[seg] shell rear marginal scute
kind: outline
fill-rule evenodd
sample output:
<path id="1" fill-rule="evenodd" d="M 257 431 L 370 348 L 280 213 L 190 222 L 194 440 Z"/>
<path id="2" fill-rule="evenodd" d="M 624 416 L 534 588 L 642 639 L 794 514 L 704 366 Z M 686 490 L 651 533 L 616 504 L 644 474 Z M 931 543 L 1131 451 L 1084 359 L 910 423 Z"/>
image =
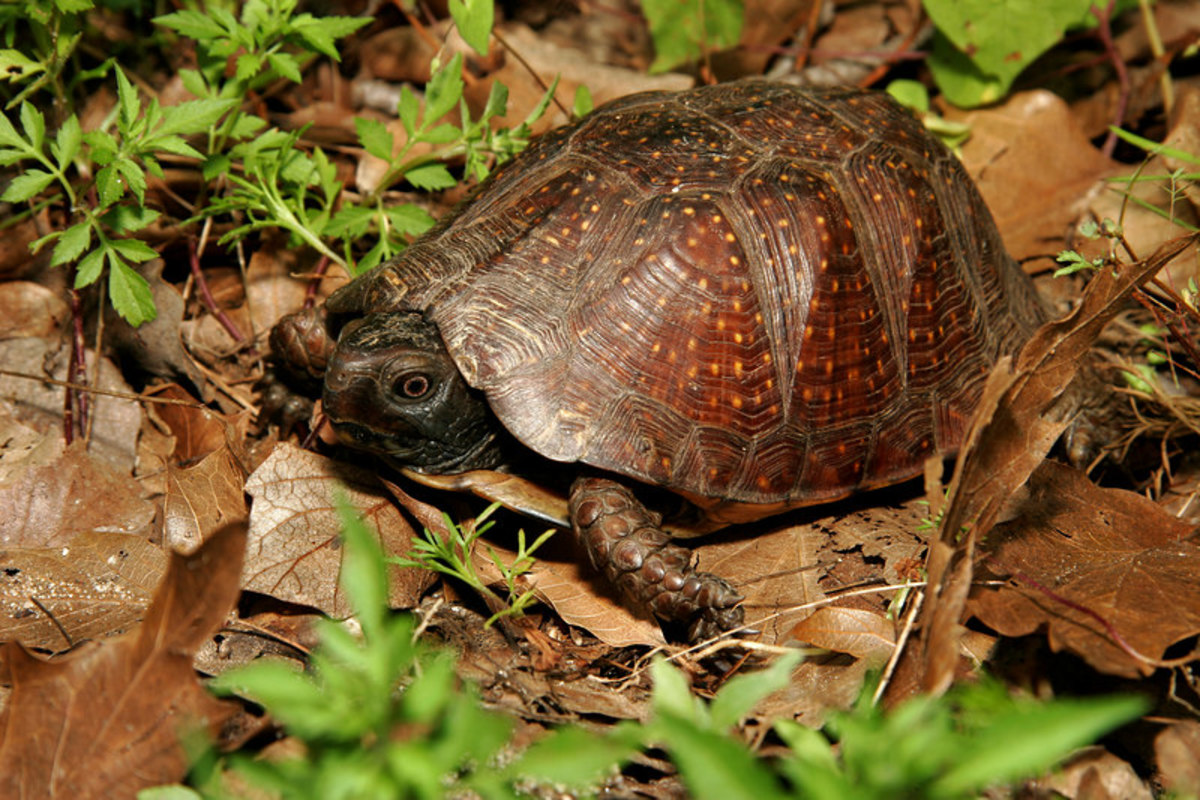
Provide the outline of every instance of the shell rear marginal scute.
<path id="1" fill-rule="evenodd" d="M 1012 351 L 1042 317 L 1033 288 L 1005 254 L 990 216 L 961 165 L 909 115 L 885 97 L 853 90 L 799 90 L 774 84 L 746 83 L 624 99 L 539 142 L 483 186 L 472 203 L 386 269 L 373 303 L 428 312 L 469 382 L 484 391 L 501 421 L 524 443 L 550 459 L 584 462 L 699 497 L 775 506 L 815 502 L 918 474 L 926 456 L 956 448 L 988 368 L 1000 354 Z"/>

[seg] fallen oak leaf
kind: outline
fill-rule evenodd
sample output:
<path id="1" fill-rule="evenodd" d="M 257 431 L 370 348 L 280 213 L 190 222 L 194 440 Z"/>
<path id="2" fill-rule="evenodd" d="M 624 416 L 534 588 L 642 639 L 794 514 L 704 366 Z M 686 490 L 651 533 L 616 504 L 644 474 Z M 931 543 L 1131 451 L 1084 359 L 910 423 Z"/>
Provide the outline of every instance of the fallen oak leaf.
<path id="1" fill-rule="evenodd" d="M 983 569 L 1014 579 L 1011 586 L 975 587 L 967 611 L 1004 636 L 1023 636 L 1045 627 L 1052 650 L 1074 652 L 1100 672 L 1131 677 L 1148 674 L 1162 664 L 1158 660 L 1170 645 L 1200 633 L 1200 564 L 1200 529 L 1165 512 L 1151 501 L 1130 491 L 1098 488 L 1077 471 L 1049 461 L 1039 468 L 1030 483 L 1031 492 L 1019 517 L 996 527 L 988 539 Z"/>
<path id="2" fill-rule="evenodd" d="M 56 661 L 42 661 L 13 641 L 5 645 L 3 655 L 13 693 L 0 715 L 0 797 L 69 797 L 73 800 L 133 796 L 142 788 L 181 780 L 189 764 L 179 734 L 190 726 L 204 726 L 213 736 L 234 711 L 234 705 L 216 700 L 201 685 L 192 667 L 193 654 L 224 622 L 236 601 L 246 534 L 244 525 L 231 525 L 216 534 L 191 556 L 174 555 L 140 628 L 118 639 L 91 643 Z"/>

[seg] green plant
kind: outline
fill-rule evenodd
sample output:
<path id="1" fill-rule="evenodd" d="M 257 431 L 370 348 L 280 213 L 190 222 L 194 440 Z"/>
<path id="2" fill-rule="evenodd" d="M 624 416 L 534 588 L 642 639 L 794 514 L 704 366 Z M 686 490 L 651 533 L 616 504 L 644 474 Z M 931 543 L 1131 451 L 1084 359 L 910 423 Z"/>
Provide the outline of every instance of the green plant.
<path id="1" fill-rule="evenodd" d="M 423 105 L 405 88 L 398 110 L 407 138 L 398 149 L 383 124 L 360 120 L 358 130 L 364 149 L 388 163 L 383 179 L 367 193 L 353 196 L 345 192 L 323 150 L 302 143 L 303 131 L 267 130 L 267 122 L 249 111 L 249 100 L 278 80 L 300 82 L 303 68 L 317 57 L 339 58 L 335 42 L 368 22 L 366 18 L 320 17 L 298 12 L 296 0 L 247 0 L 236 13 L 220 3 L 201 11 L 187 8 L 155 18 L 154 23 L 194 42 L 197 68 L 180 70 L 182 85 L 198 99 L 166 108 L 153 99 L 145 102 L 112 58 L 92 70 L 65 71 L 87 26 L 85 15 L 93 0 L 24 0 L 0 8 L 0 29 L 13 47 L 0 50 L 8 81 L 25 85 L 8 106 L 18 108 L 18 124 L 0 118 L 0 164 L 21 167 L 0 198 L 8 202 L 63 206 L 69 223 L 34 243 L 34 251 L 53 243 L 52 265 L 75 266 L 75 288 L 84 288 L 108 274 L 108 294 L 115 309 L 134 326 L 155 318 L 150 287 L 133 266 L 157 255 L 139 236 L 162 212 L 147 205 L 147 175 L 161 177 L 160 156 L 196 162 L 204 179 L 190 223 L 213 216 L 235 221 L 220 241 L 227 244 L 263 228 L 280 228 L 351 272 L 360 272 L 396 254 L 410 237 L 432 226 L 432 217 L 414 205 L 385 205 L 383 192 L 401 180 L 430 191 L 457 183 L 441 161 L 465 157 L 467 176 L 478 179 L 528 144 L 529 124 L 545 112 L 550 92 L 524 123 L 512 129 L 492 130 L 490 122 L 505 111 L 507 90 L 496 84 L 481 116 L 472 121 L 463 102 L 460 56 L 435 70 Z M 102 79 L 115 70 L 118 102 L 113 114 L 96 130 L 83 133 L 73 99 L 84 82 Z M 486 44 L 492 18 L 490 1 L 456 6 L 456 19 L 476 42 Z M 55 95 L 58 117 L 48 122 L 27 97 L 46 90 Z M 375 244 L 356 262 L 356 245 L 373 235 Z M 461 110 L 461 125 L 441 121 L 456 107 Z M 410 155 L 417 143 L 436 145 L 432 153 Z"/>
<path id="2" fill-rule="evenodd" d="M 696 61 L 714 51 L 735 46 L 740 39 L 744 15 L 744 6 L 741 0 L 645 0 L 641 4 L 655 48 L 655 58 L 649 69 L 651 73 L 663 72 L 678 65 Z"/>
<path id="3" fill-rule="evenodd" d="M 260 702 L 290 733 L 303 741 L 306 756 L 282 761 L 257 760 L 238 753 L 223 763 L 210 758 L 197 761 L 209 771 L 193 775 L 197 789 L 193 796 L 228 796 L 222 784 L 222 766 L 234 771 L 250 784 L 292 798 L 396 797 L 435 798 L 470 792 L 489 798 L 516 797 L 519 786 L 542 781 L 564 786 L 586 786 L 629 755 L 637 740 L 637 729 L 623 724 L 604 737 L 576 728 L 553 732 L 519 754 L 506 753 L 512 725 L 506 717 L 484 709 L 475 687 L 456 678 L 452 654 L 417 641 L 413 617 L 387 611 L 386 562 L 375 538 L 353 514 L 343 513 L 346 558 L 341 580 L 362 628 L 358 638 L 343 624 L 326 620 L 319 627 L 320 642 L 305 673 L 278 662 L 259 662 L 214 678 L 213 689 L 222 694 L 238 693 Z"/>
<path id="4" fill-rule="evenodd" d="M 545 531 L 527 548 L 524 529 L 518 531 L 517 555 L 511 565 L 506 565 L 489 545 L 487 549 L 490 557 L 505 582 L 506 598 L 499 597 L 477 573 L 471 555 L 477 541 L 494 523 L 489 517 L 500 507 L 500 503 L 494 503 L 487 508 L 467 527 L 456 525 L 448 515 L 443 515 L 447 536 L 444 538 L 426 528 L 422 538 L 414 540 L 412 552 L 406 557 L 397 557 L 389 560 L 402 566 L 433 570 L 460 580 L 492 601 L 493 607 L 499 608 L 484 625 L 488 626 L 503 616 L 520 616 L 535 598 L 535 589 L 520 591 L 517 582 L 534 564 L 533 553 L 554 534 L 553 528 Z"/>
<path id="5" fill-rule="evenodd" d="M 791 752 L 772 763 L 756 759 L 746 747 L 727 735 L 728 728 L 767 694 L 785 686 L 796 659 L 786 657 L 765 671 L 732 679 L 707 707 L 690 693 L 682 676 L 663 662 L 655 666 L 655 719 L 650 734 L 673 756 L 691 796 L 698 798 L 807 798 L 811 800 L 922 798 L 929 800 L 976 797 L 982 790 L 1044 772 L 1079 747 L 1143 713 L 1147 704 L 1139 697 L 1094 698 L 1085 700 L 1060 699 L 1045 703 L 1011 696 L 1003 687 L 989 682 L 962 687 L 943 698 L 917 697 L 886 713 L 873 705 L 870 685 L 852 710 L 831 716 L 824 733 L 787 720 L 775 721 L 773 728 Z"/>

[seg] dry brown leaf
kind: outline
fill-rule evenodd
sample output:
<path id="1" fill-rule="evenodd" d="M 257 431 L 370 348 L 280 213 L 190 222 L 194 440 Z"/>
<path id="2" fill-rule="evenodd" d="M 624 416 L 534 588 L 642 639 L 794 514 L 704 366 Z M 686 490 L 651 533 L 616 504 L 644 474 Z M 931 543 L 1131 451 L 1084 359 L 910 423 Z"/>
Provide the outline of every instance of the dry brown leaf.
<path id="1" fill-rule="evenodd" d="M 1060 401 L 1099 333 L 1120 309 L 1122 299 L 1180 252 L 1194 245 L 1195 236 L 1184 236 L 1163 245 L 1150 257 L 1115 274 L 1107 268 L 1096 272 L 1078 307 L 1064 318 L 1040 326 L 1014 359 L 1004 358 L 993 369 L 959 457 L 940 528 L 940 540 L 929 546 L 927 598 L 921 623 L 921 647 L 908 651 L 920 660 L 918 683 L 928 692 L 941 693 L 951 684 L 957 664 L 963 614 L 972 576 L 972 564 L 977 538 L 987 535 L 1004 505 L 1022 486 L 1067 425 L 1070 406 Z"/>
<path id="2" fill-rule="evenodd" d="M 635 645 L 659 646 L 666 643 L 657 621 L 636 615 L 620 603 L 613 594 L 607 594 L 598 589 L 597 581 L 603 580 L 594 571 L 584 565 L 586 559 L 579 553 L 580 559 L 573 561 L 561 561 L 540 557 L 531 570 L 525 574 L 526 587 L 535 588 L 539 598 L 551 606 L 566 623 L 587 630 L 603 642 L 615 647 Z M 472 554 L 473 563 L 481 577 L 492 583 L 502 583 L 501 575 L 485 551 L 490 547 L 505 565 L 511 565 L 516 557 L 516 552 L 489 541 L 485 547 L 477 546 Z M 570 532 L 559 532 L 565 537 L 571 536 Z"/>
<path id="3" fill-rule="evenodd" d="M 154 517 L 154 506 L 142 498 L 141 488 L 133 478 L 90 456 L 82 443 L 78 442 L 58 453 L 58 433 L 46 433 L 47 443 L 13 456 L 22 456 L 11 470 L 4 464 L 5 475 L 0 482 L 0 507 L 6 511 L 0 517 L 0 546 L 13 547 L 57 546 L 67 543 L 82 531 L 101 530 L 132 534 L 145 533 Z"/>
<path id="4" fill-rule="evenodd" d="M 1153 672 L 1155 665 L 1137 659 L 1113 642 L 1113 636 L 1094 615 L 1101 617 L 1131 648 L 1151 659 L 1159 659 L 1170 645 L 1200 631 L 1200 529 L 1166 514 L 1151 501 L 1129 491 L 1098 488 L 1076 471 L 1049 461 L 1036 472 L 1020 518 L 997 527 L 988 538 L 985 566 L 992 573 L 1014 577 L 1014 587 L 976 588 L 968 610 L 1002 635 L 1022 636 L 1046 626 L 1052 650 L 1070 650 L 1101 672 L 1132 677 Z"/>
<path id="5" fill-rule="evenodd" d="M 0 415 L 8 415 L 41 432 L 62 430 L 65 388 L 39 380 L 43 376 L 65 381 L 71 349 L 37 338 L 0 341 L 0 365 L 27 378 L 0 374 Z M 90 453 L 123 472 L 132 473 L 137 457 L 136 442 L 144 414 L 138 400 L 91 393 L 88 400 L 91 422 Z M 112 362 L 103 358 L 97 366 L 93 352 L 86 353 L 88 375 L 98 375 L 94 386 L 105 391 L 132 394 L 131 389 Z"/>
<path id="6" fill-rule="evenodd" d="M 229 446 L 236 448 L 234 452 L 240 456 L 247 430 L 250 416 L 248 412 L 232 415 L 221 415 L 209 409 L 174 403 L 149 403 L 152 415 L 164 425 L 175 438 L 175 448 L 173 456 L 176 462 L 185 465 L 198 461 L 216 450 Z M 148 398 L 190 402 L 196 402 L 192 396 L 176 384 L 165 384 L 145 393 Z"/>
<path id="7" fill-rule="evenodd" d="M 826 606 L 820 608 L 793 628 L 792 634 L 795 639 L 819 647 L 851 655 L 866 661 L 872 666 L 880 666 L 892 655 L 895 645 L 895 627 L 893 622 L 881 614 L 861 609 Z"/>
<path id="8" fill-rule="evenodd" d="M 1064 101 L 1049 91 L 1039 90 L 1015 94 L 996 107 L 967 112 L 949 111 L 947 117 L 970 124 L 971 136 L 962 148 L 962 158 L 995 217 L 1007 250 L 1019 261 L 1060 251 L 1063 235 L 1085 210 L 1079 198 L 1086 196 L 1094 185 L 1114 172 L 1116 165 L 1102 155 L 1092 144 Z"/>
<path id="9" fill-rule="evenodd" d="M 50 548 L 12 549 L 3 550 L 4 569 L 0 576 L 0 641 L 19 641 L 29 646 L 60 652 L 86 639 L 102 638 L 123 632 L 142 616 L 166 568 L 167 558 L 160 548 L 141 537 L 117 533 L 86 532 L 64 546 Z"/>
<path id="10" fill-rule="evenodd" d="M 183 469 L 169 465 L 166 492 L 163 502 L 163 541 L 169 548 L 185 553 L 194 551 L 204 539 L 227 524 L 246 521 L 248 513 L 244 493 L 245 475 L 238 460 L 227 447 L 221 447 L 193 466 Z"/>
<path id="11" fill-rule="evenodd" d="M 237 597 L 241 560 L 245 545 L 245 527 L 232 525 L 213 538 L 193 556 L 174 556 L 141 627 L 119 640 L 92 644 L 53 662 L 41 661 L 13 642 L 8 644 L 3 654 L 13 689 L 0 721 L 0 797 L 89 798 L 132 797 L 141 788 L 178 781 L 186 772 L 188 761 L 180 742 L 181 731 L 202 726 L 214 735 L 233 707 L 215 700 L 199 683 L 191 665 L 193 652 L 221 626 Z"/>
<path id="12" fill-rule="evenodd" d="M 339 536 L 341 524 L 336 505 L 341 500 L 357 511 L 375 532 L 385 553 L 400 556 L 409 553 L 414 531 L 384 491 L 374 473 L 281 443 L 246 481 L 245 490 L 253 499 L 250 521 L 250 539 L 244 571 L 244 589 L 266 594 L 287 602 L 311 606 L 339 619 L 353 612 L 341 590 L 340 577 L 343 553 Z M 396 608 L 411 608 L 433 579 L 424 571 L 391 566 L 389 603 Z"/>
<path id="13" fill-rule="evenodd" d="M 1165 787 L 1179 797 L 1200 797 L 1200 723 L 1195 720 L 1177 720 L 1170 724 L 1155 737 L 1154 748 L 1157 761 L 1158 772 Z"/>
<path id="14" fill-rule="evenodd" d="M 59 295 L 48 288 L 35 283 L 24 281 L 0 282 L 0 339 L 24 337 L 52 337 L 56 335 L 59 327 L 69 316 L 69 309 Z"/>
<path id="15" fill-rule="evenodd" d="M 1033 787 L 1035 797 L 1059 797 L 1071 800 L 1151 800 L 1155 796 L 1129 763 L 1098 746 L 1091 746 L 1073 754 L 1064 764 L 1057 768 L 1048 776 L 1036 781 Z"/>

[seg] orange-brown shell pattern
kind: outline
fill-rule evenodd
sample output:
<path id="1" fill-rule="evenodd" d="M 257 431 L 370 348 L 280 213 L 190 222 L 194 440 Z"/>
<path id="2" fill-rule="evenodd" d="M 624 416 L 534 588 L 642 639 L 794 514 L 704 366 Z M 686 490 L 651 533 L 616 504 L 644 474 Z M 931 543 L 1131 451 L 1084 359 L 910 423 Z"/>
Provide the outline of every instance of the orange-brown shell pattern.
<path id="1" fill-rule="evenodd" d="M 447 347 L 469 383 L 483 391 L 500 420 L 521 442 L 550 459 L 581 462 L 679 491 L 703 504 L 759 505 L 768 513 L 919 475 L 927 456 L 957 449 L 989 368 L 1023 341 L 1043 316 L 1031 283 L 1005 252 L 991 216 L 957 158 L 886 95 L 850 89 L 804 89 L 767 82 L 742 82 L 673 93 L 650 93 L 623 98 L 540 140 L 494 175 L 467 205 L 358 288 L 362 311 L 422 309 L 438 324 Z"/>

